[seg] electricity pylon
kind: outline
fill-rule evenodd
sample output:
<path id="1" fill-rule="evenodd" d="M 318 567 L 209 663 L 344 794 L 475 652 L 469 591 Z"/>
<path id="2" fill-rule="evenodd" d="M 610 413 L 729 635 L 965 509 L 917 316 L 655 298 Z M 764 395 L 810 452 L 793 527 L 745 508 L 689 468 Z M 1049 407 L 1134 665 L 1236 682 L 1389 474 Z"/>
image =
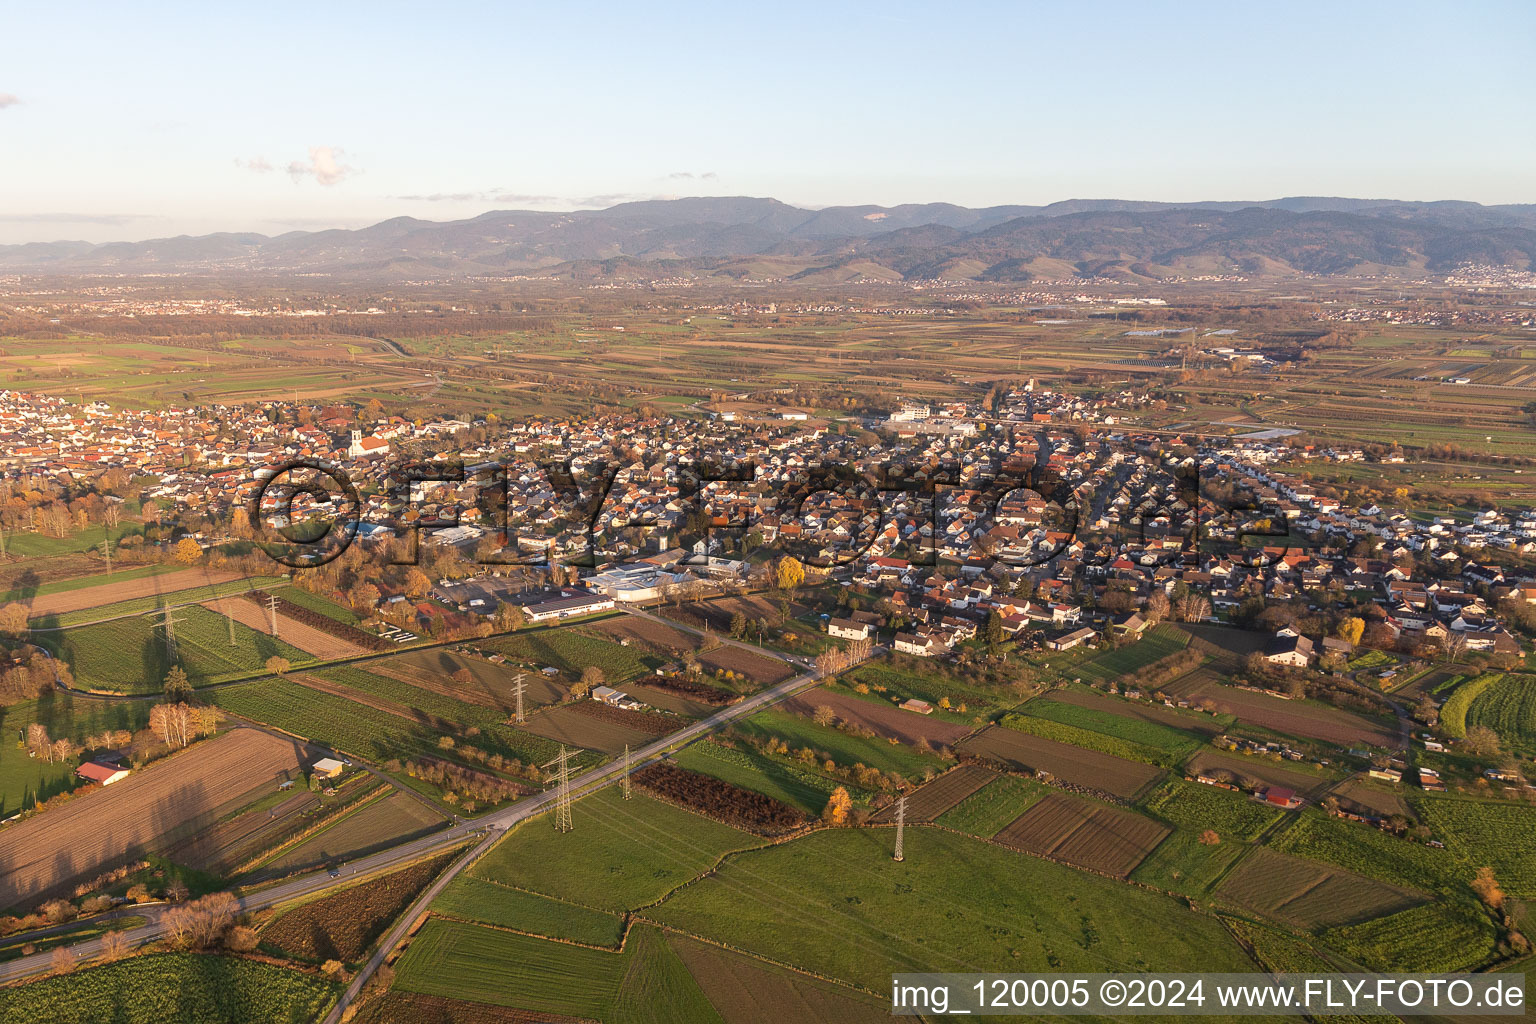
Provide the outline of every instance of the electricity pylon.
<path id="1" fill-rule="evenodd" d="M 514 679 L 515 711 L 515 724 L 525 724 L 524 704 L 525 682 L 524 684 L 525 673 L 519 671 Z"/>
<path id="2" fill-rule="evenodd" d="M 898 862 L 904 861 L 903 845 L 904 835 L 904 825 L 906 805 L 906 798 L 904 794 L 898 801 L 897 814 L 897 825 L 895 846 L 893 859 Z"/>
<path id="3" fill-rule="evenodd" d="M 267 601 L 271 630 L 271 634 L 274 638 L 278 637 L 277 603 L 277 599 L 276 595 L 268 595 Z"/>
<path id="4" fill-rule="evenodd" d="M 631 783 L 630 776 L 632 760 L 631 759 L 630 747 L 626 744 L 624 750 L 621 783 L 623 799 L 627 800 L 631 798 Z"/>
<path id="5" fill-rule="evenodd" d="M 558 757 L 542 766 L 548 768 L 552 766 L 556 767 L 557 779 L 556 814 L 555 827 L 557 831 L 568 832 L 572 830 L 570 776 L 568 759 L 570 753 L 562 743 Z"/>
<path id="6" fill-rule="evenodd" d="M 178 649 L 173 625 L 182 620 L 172 618 L 171 609 L 168 605 L 162 608 L 162 617 L 160 625 L 163 633 L 168 661 L 173 663 L 178 660 Z"/>

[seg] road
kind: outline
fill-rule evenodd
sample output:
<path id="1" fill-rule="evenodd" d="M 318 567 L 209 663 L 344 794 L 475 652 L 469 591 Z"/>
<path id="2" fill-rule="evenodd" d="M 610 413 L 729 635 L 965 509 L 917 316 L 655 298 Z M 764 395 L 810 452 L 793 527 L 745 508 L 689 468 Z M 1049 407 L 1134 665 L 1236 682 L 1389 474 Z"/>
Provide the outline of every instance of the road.
<path id="1" fill-rule="evenodd" d="M 325 870 L 293 878 L 242 896 L 238 902 L 241 912 L 259 911 L 357 881 L 362 877 L 385 873 L 405 863 L 467 843 L 475 844 L 469 854 L 455 862 L 398 922 L 348 988 L 327 1021 L 335 1021 L 436 893 L 489 848 L 503 831 L 548 809 L 557 797 L 552 789 L 519 801 L 508 807 L 388 850 L 339 865 L 335 876 Z M 821 671 L 813 669 L 720 710 L 638 750 L 632 756 L 632 769 L 640 768 L 724 726 L 817 684 Z M 616 761 L 592 769 L 571 780 L 572 793 L 579 796 L 613 783 L 623 774 L 623 763 Z M 51 951 L 0 963 L 0 984 L 50 970 Z M 165 929 L 158 915 L 144 925 L 123 933 L 133 948 L 159 940 Z M 100 956 L 101 940 L 97 938 L 69 947 L 81 963 Z"/>

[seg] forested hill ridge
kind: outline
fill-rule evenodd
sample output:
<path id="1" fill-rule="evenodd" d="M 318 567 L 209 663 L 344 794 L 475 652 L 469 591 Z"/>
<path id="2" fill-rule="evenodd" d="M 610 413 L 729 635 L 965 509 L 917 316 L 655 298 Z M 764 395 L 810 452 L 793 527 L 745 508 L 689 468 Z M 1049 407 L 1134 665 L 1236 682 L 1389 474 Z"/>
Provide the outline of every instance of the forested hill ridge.
<path id="1" fill-rule="evenodd" d="M 270 276 L 298 272 L 393 280 L 445 275 L 528 274 L 591 282 L 695 276 L 720 280 L 800 280 L 808 284 L 937 279 L 1024 283 L 1089 278 L 1154 281 L 1205 276 L 1282 279 L 1302 275 L 1422 278 L 1474 263 L 1536 270 L 1536 205 L 1485 206 L 1473 203 L 1313 198 L 1174 204 L 1115 200 L 1071 200 L 1042 207 L 1008 206 L 973 209 L 946 204 L 832 207 L 811 211 L 766 198 L 720 197 L 645 201 L 577 212 L 496 211 L 466 220 L 437 222 L 401 216 L 363 229 L 294 232 L 272 237 L 250 233 L 223 233 L 123 243 L 55 242 L 0 246 L 0 269 L 59 274 L 245 272 Z"/>

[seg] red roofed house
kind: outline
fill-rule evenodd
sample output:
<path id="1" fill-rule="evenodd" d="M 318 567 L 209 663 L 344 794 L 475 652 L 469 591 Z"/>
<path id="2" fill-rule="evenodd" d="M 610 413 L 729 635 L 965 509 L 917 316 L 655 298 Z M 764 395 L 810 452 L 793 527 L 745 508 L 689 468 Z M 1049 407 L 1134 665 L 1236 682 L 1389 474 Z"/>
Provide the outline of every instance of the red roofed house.
<path id="1" fill-rule="evenodd" d="M 82 764 L 75 773 L 81 778 L 106 786 L 125 778 L 130 774 L 128 770 L 112 765 L 92 761 Z"/>

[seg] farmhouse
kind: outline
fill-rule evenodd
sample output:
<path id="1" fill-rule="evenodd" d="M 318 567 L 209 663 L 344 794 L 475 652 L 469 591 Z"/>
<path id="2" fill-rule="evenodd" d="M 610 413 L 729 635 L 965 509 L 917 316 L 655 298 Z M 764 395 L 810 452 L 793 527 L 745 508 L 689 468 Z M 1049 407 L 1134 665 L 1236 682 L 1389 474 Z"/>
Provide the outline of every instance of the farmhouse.
<path id="1" fill-rule="evenodd" d="M 1054 650 L 1060 651 L 1069 650 L 1090 640 L 1095 636 L 1094 630 L 1084 627 L 1059 637 L 1047 641 L 1047 646 Z"/>
<path id="2" fill-rule="evenodd" d="M 617 706 L 626 700 L 626 694 L 611 687 L 605 685 L 594 687 L 591 692 L 592 698 L 606 704 Z"/>
<path id="3" fill-rule="evenodd" d="M 1303 805 L 1304 800 L 1296 795 L 1294 791 L 1288 788 L 1276 786 L 1270 786 L 1261 794 L 1263 802 L 1271 805 L 1289 810 L 1297 809 Z"/>
<path id="4" fill-rule="evenodd" d="M 333 758 L 322 758 L 314 763 L 311 769 L 313 775 L 322 779 L 333 779 L 340 776 L 344 767 L 342 762 Z"/>
<path id="5" fill-rule="evenodd" d="M 1370 778 L 1396 783 L 1400 782 L 1402 777 L 1402 772 L 1394 768 L 1373 768 L 1369 770 L 1368 774 Z"/>
<path id="6" fill-rule="evenodd" d="M 1268 663 L 1292 667 L 1305 668 L 1312 660 L 1314 649 L 1312 640 L 1304 636 L 1277 634 L 1266 647 L 1264 658 Z"/>
<path id="7" fill-rule="evenodd" d="M 130 774 L 128 770 L 117 766 L 95 761 L 83 763 L 74 773 L 81 778 L 105 786 L 124 779 Z"/>
<path id="8" fill-rule="evenodd" d="M 926 715 L 933 711 L 933 706 L 928 702 L 918 698 L 909 698 L 900 703 L 900 707 L 904 710 Z"/>
<path id="9" fill-rule="evenodd" d="M 897 633 L 894 639 L 894 649 L 898 652 L 921 657 L 933 657 L 943 650 L 942 645 L 932 637 L 908 633 Z"/>

